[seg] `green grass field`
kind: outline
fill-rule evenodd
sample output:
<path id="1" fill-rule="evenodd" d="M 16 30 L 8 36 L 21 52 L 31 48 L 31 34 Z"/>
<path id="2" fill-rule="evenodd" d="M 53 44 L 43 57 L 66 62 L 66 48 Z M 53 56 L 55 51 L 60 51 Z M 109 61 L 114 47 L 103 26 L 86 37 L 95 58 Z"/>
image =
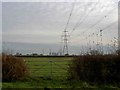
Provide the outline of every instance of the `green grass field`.
<path id="1" fill-rule="evenodd" d="M 71 82 L 67 80 L 68 73 L 67 70 L 68 64 L 71 62 L 69 61 L 73 58 L 67 57 L 53 57 L 55 58 L 51 57 L 38 57 L 30 58 L 32 57 L 28 57 L 24 58 L 29 71 L 30 71 L 30 76 L 25 78 L 24 80 L 13 82 L 6 82 L 2 83 L 2 87 L 5 88 L 102 88 L 99 90 L 106 90 L 103 88 L 119 88 L 116 86 L 118 86 L 117 84 L 113 85 L 93 85 L 85 82 L 75 81 L 71 81 Z"/>
<path id="2" fill-rule="evenodd" d="M 22 88 L 26 88 L 28 87 L 30 88 L 43 87 L 41 88 L 46 87 L 52 87 L 50 88 L 57 87 L 66 87 L 66 86 L 68 82 L 66 82 L 66 81 L 68 74 L 67 70 L 68 66 L 69 63 L 72 58 L 66 57 L 48 57 L 50 58 L 44 57 L 26 57 L 24 58 L 26 63 L 26 64 L 29 71 L 30 75 L 26 80 L 9 83 L 4 82 L 2 85 L 3 85 L 3 88 L 18 88 L 18 87 Z"/>
<path id="3" fill-rule="evenodd" d="M 63 58 L 65 57 L 61 58 L 56 58 L 48 57 L 50 58 L 43 57 L 41 58 L 24 58 L 26 61 L 26 63 L 30 72 L 30 74 L 32 77 L 36 77 L 51 78 L 55 78 L 59 79 L 57 78 L 64 79 L 66 78 L 68 74 L 67 73 L 68 69 L 68 65 L 70 61 L 72 58 Z"/>

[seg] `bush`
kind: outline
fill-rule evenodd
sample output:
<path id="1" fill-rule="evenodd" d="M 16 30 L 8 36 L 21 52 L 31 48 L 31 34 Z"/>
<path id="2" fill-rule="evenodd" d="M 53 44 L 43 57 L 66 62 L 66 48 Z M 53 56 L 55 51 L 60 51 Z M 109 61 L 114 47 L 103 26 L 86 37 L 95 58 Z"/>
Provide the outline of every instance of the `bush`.
<path id="1" fill-rule="evenodd" d="M 74 58 L 69 66 L 69 72 L 70 76 L 69 79 L 73 79 L 78 80 L 89 82 L 93 82 L 97 83 L 95 82 L 102 83 L 109 83 L 120 82 L 120 56 L 110 55 L 106 56 L 102 55 L 84 55 L 86 56 L 81 56 Z"/>
<path id="2" fill-rule="evenodd" d="M 19 80 L 23 78 L 27 75 L 28 75 L 28 73 L 24 60 L 20 58 L 12 56 L 13 55 L 7 55 L 3 54 L 2 57 L 2 81 L 14 81 Z"/>

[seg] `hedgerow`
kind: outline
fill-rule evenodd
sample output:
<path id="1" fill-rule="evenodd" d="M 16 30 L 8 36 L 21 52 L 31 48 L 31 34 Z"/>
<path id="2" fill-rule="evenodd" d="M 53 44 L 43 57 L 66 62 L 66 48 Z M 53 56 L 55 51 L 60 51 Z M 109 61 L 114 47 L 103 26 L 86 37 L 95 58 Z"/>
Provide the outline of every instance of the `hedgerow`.
<path id="1" fill-rule="evenodd" d="M 85 55 L 83 56 L 75 57 L 69 65 L 69 75 L 70 73 L 69 77 L 70 75 L 69 79 L 74 80 L 79 80 L 88 82 L 103 83 L 113 83 L 120 82 L 120 55 Z"/>
<path id="2" fill-rule="evenodd" d="M 3 83 L 5 80 L 5 82 L 10 81 L 14 81 L 19 80 L 27 76 L 28 75 L 28 71 L 25 63 L 23 59 L 21 58 L 16 57 L 11 55 L 7 55 L 3 54 L 2 57 L 2 79 Z"/>

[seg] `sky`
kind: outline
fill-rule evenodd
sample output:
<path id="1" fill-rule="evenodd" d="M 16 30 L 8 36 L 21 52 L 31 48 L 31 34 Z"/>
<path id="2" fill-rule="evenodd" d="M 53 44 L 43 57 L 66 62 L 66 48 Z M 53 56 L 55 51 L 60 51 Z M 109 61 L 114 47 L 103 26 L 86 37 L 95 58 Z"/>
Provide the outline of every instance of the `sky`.
<path id="1" fill-rule="evenodd" d="M 88 36 L 93 34 L 93 33 L 97 34 L 101 34 L 99 32 L 102 28 L 103 32 L 103 44 L 106 45 L 112 42 L 110 41 L 114 39 L 114 37 L 118 38 L 118 6 L 117 4 L 118 0 L 105 0 L 107 1 L 99 0 L 93 0 L 93 2 L 89 2 L 89 0 L 85 0 L 88 2 L 80 2 L 77 0 L 76 1 L 75 3 L 62 0 L 62 2 L 23 2 L 26 1 L 20 2 L 9 2 L 9 0 L 6 0 L 2 2 L 2 44 L 3 48 L 12 50 L 14 53 L 19 52 L 24 54 L 29 53 L 43 53 L 48 54 L 51 49 L 54 52 L 56 52 L 63 48 L 63 44 L 61 39 L 61 35 L 62 35 L 69 17 L 72 8 L 73 6 L 73 10 L 68 24 L 67 31 L 68 31 L 70 36 L 69 39 L 69 45 L 68 43 L 70 53 L 73 54 L 79 53 L 83 47 L 87 44 L 88 40 L 88 39 L 85 38 L 89 38 Z M 98 39 L 94 36 L 91 36 L 90 38 L 95 40 Z M 75 30 L 72 29 L 76 26 Z"/>
<path id="2" fill-rule="evenodd" d="M 0 1 L 0 52 L 2 52 L 2 3 Z"/>

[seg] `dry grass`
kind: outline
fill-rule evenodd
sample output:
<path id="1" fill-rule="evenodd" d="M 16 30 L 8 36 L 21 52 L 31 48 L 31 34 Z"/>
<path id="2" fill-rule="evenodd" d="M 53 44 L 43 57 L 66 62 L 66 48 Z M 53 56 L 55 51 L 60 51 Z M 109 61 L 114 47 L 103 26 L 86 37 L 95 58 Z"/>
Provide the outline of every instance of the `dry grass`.
<path id="1" fill-rule="evenodd" d="M 0 53 L 0 82 L 2 79 L 2 55 Z"/>
<path id="2" fill-rule="evenodd" d="M 2 81 L 14 81 L 19 80 L 23 78 L 27 75 L 28 75 L 28 71 L 26 66 L 24 60 L 20 58 L 12 56 L 13 55 L 7 55 L 3 54 L 2 57 Z"/>
<path id="3" fill-rule="evenodd" d="M 101 55 L 87 55 L 83 56 L 77 57 L 73 59 L 71 64 L 69 65 L 69 69 L 70 79 L 82 80 L 83 81 L 99 83 L 113 83 L 120 82 L 120 56 L 116 55 L 105 55 L 107 56 Z"/>

